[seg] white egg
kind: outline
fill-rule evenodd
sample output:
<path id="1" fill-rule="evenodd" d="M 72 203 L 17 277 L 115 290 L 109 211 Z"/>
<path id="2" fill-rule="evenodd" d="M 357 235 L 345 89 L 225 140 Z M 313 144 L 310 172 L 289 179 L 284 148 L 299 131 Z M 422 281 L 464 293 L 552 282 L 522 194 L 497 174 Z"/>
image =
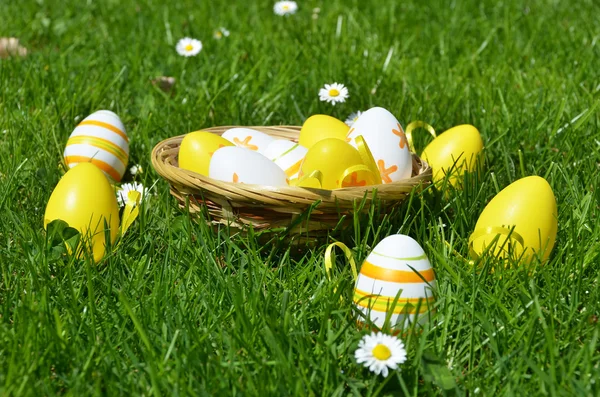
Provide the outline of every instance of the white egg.
<path id="1" fill-rule="evenodd" d="M 222 137 L 236 145 L 236 146 L 246 148 L 263 154 L 268 145 L 276 139 L 260 131 L 248 128 L 233 128 L 226 131 L 222 134 Z"/>
<path id="2" fill-rule="evenodd" d="M 379 169 L 384 184 L 399 181 L 405 179 L 410 178 L 412 173 L 412 158 L 403 128 L 393 114 L 381 107 L 374 107 L 362 113 L 349 131 L 347 137 L 351 145 L 356 146 L 355 137 L 362 135 L 372 154 Z"/>
<path id="3" fill-rule="evenodd" d="M 93 163 L 105 173 L 111 180 L 118 182 L 122 179 L 128 163 L 129 151 L 129 143 L 125 128 L 119 117 L 113 112 L 106 110 L 100 110 L 90 115 L 80 122 L 69 137 L 64 153 L 65 163 L 71 168 L 80 163 L 85 162 Z"/>
<path id="4" fill-rule="evenodd" d="M 287 186 L 288 183 L 285 172 L 278 166 L 263 155 L 254 151 L 235 146 L 228 146 L 217 149 L 210 160 L 209 171 L 209 177 L 215 179 L 228 182 L 263 185 L 276 187 L 281 186 Z"/>
<path id="5" fill-rule="evenodd" d="M 390 324 L 392 328 L 405 328 L 411 323 L 415 321 L 422 324 L 428 320 L 429 312 L 433 312 L 434 297 L 431 290 L 436 286 L 435 275 L 428 259 L 421 246 L 414 239 L 405 235 L 397 234 L 386 237 L 377 245 L 362 264 L 354 292 L 354 303 L 358 309 L 364 313 L 367 318 L 379 328 L 383 326 L 387 315 L 390 314 Z"/>
<path id="6" fill-rule="evenodd" d="M 293 179 L 297 177 L 303 160 L 308 150 L 297 143 L 283 139 L 277 139 L 270 143 L 264 151 L 264 155 L 280 167 L 286 174 L 288 178 Z"/>

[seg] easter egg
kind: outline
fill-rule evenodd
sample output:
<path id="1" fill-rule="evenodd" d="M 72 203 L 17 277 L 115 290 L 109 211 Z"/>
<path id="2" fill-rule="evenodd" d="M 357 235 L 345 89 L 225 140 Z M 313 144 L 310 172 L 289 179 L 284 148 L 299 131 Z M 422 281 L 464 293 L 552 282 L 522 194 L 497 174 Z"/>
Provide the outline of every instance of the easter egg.
<path id="1" fill-rule="evenodd" d="M 204 131 L 198 131 L 190 133 L 185 136 L 181 143 L 178 156 L 179 166 L 180 168 L 192 171 L 202 175 L 208 176 L 211 157 L 218 148 L 229 146 L 234 146 L 234 144 L 218 135 Z"/>
<path id="2" fill-rule="evenodd" d="M 282 169 L 290 179 L 297 178 L 300 170 L 301 164 L 307 152 L 307 149 L 299 144 L 285 139 L 277 139 L 270 143 L 265 150 L 264 155 Z"/>
<path id="3" fill-rule="evenodd" d="M 423 151 L 420 157 L 426 161 L 433 169 L 433 181 L 437 183 L 445 179 L 446 174 L 450 173 L 449 182 L 456 187 L 459 184 L 461 175 L 466 171 L 472 171 L 476 168 L 478 160 L 483 149 L 483 142 L 479 132 L 474 126 L 465 124 L 454 127 L 448 130 L 437 137 L 431 142 L 427 146 Z"/>
<path id="4" fill-rule="evenodd" d="M 412 174 L 412 157 L 403 128 L 393 114 L 381 107 L 374 107 L 362 113 L 347 133 L 347 142 L 356 147 L 357 146 L 356 137 L 362 135 L 371 151 L 381 175 L 382 182 L 386 184 L 410 178 Z"/>
<path id="5" fill-rule="evenodd" d="M 52 221 L 59 219 L 67 223 L 71 227 L 80 231 L 83 243 L 91 244 L 94 260 L 98 261 L 104 256 L 106 243 L 105 238 L 105 221 L 109 228 L 109 234 L 112 243 L 115 239 L 119 229 L 119 210 L 115 193 L 109 181 L 99 168 L 90 163 L 81 163 L 71 169 L 62 177 L 52 193 L 46 207 L 44 218 L 44 229 Z M 78 255 L 82 254 L 81 250 Z"/>
<path id="6" fill-rule="evenodd" d="M 375 184 L 376 180 L 365 164 L 358 150 L 342 140 L 334 138 L 328 138 L 318 142 L 311 147 L 306 154 L 303 162 L 301 166 L 300 179 L 297 186 L 310 187 L 315 187 L 312 180 L 308 186 L 304 186 L 302 182 L 302 176 L 309 176 L 315 172 L 319 171 L 321 175 L 321 188 L 330 190 L 345 187 L 366 186 Z"/>
<path id="7" fill-rule="evenodd" d="M 299 135 L 299 144 L 308 149 L 321 140 L 329 138 L 335 138 L 341 140 L 345 140 L 349 127 L 343 122 L 333 117 L 325 115 L 313 115 L 304 122 Z"/>
<path id="8" fill-rule="evenodd" d="M 502 258 L 506 258 L 511 254 L 527 262 L 531 261 L 536 255 L 541 253 L 543 262 L 547 260 L 555 243 L 557 231 L 557 206 L 555 197 L 551 187 L 546 180 L 538 176 L 530 176 L 518 180 L 509 185 L 497 194 L 487 205 L 482 212 L 469 239 L 473 257 L 481 256 L 488 248 L 495 255 Z"/>
<path id="9" fill-rule="evenodd" d="M 223 138 L 231 142 L 236 146 L 263 153 L 268 145 L 276 139 L 260 131 L 248 128 L 233 128 L 226 131 L 222 134 Z"/>
<path id="10" fill-rule="evenodd" d="M 129 143 L 125 128 L 119 117 L 113 112 L 106 110 L 101 110 L 91 114 L 79 123 L 69 137 L 64 153 L 64 161 L 70 169 L 81 163 L 92 163 L 102 170 L 108 177 L 115 182 L 121 181 L 127 167 L 129 155 Z"/>
<path id="11" fill-rule="evenodd" d="M 436 287 L 435 275 L 426 254 L 422 248 L 415 240 L 408 236 L 400 234 L 385 237 L 373 250 L 362 264 L 357 280 L 354 292 L 354 304 L 376 327 L 383 328 L 386 316 L 390 315 L 390 328 L 403 328 L 415 321 L 422 325 L 427 319 L 429 311 L 433 312 L 434 297 L 431 290 Z"/>
<path id="12" fill-rule="evenodd" d="M 209 177 L 219 180 L 228 182 L 263 185 L 276 187 L 288 185 L 286 174 L 282 169 L 263 155 L 257 152 L 248 149 L 235 146 L 229 146 L 218 149 L 214 154 L 210 162 L 209 171 Z"/>

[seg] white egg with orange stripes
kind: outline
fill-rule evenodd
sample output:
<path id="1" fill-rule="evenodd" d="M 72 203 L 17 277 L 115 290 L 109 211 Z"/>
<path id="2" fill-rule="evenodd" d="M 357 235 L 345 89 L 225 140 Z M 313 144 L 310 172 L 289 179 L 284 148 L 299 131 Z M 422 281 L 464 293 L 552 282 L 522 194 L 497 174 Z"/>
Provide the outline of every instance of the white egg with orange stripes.
<path id="1" fill-rule="evenodd" d="M 69 137 L 64 153 L 64 160 L 70 169 L 80 163 L 89 162 L 95 165 L 100 169 L 114 182 L 120 182 L 125 172 L 128 163 L 129 153 L 129 142 L 124 125 L 116 114 L 107 110 L 101 110 L 91 114 L 78 124 Z"/>
<path id="2" fill-rule="evenodd" d="M 362 136 L 367 144 L 374 158 L 380 173 L 383 184 L 391 183 L 410 178 L 412 173 L 412 157 L 404 130 L 399 122 L 392 113 L 385 109 L 380 107 L 374 107 L 362 113 L 349 130 L 346 139 L 353 147 L 359 146 L 355 139 L 358 136 Z"/>
<path id="3" fill-rule="evenodd" d="M 302 162 L 308 150 L 297 143 L 284 139 L 277 139 L 270 143 L 266 148 L 263 154 L 281 168 L 286 174 L 289 179 L 297 178 L 299 173 Z"/>
<path id="4" fill-rule="evenodd" d="M 226 131 L 222 135 L 222 137 L 231 142 L 236 146 L 246 148 L 263 154 L 269 144 L 276 139 L 260 131 L 249 128 L 239 127 L 241 128 L 232 128 Z"/>
<path id="5" fill-rule="evenodd" d="M 433 291 L 436 285 L 435 275 L 426 254 L 422 248 L 415 240 L 408 236 L 399 234 L 386 237 L 377 245 L 362 264 L 354 292 L 354 304 L 376 327 L 381 328 L 389 317 L 389 326 L 393 329 L 406 329 L 415 321 L 423 325 L 428 319 L 433 309 L 434 300 Z M 359 322 L 365 320 L 361 318 Z"/>

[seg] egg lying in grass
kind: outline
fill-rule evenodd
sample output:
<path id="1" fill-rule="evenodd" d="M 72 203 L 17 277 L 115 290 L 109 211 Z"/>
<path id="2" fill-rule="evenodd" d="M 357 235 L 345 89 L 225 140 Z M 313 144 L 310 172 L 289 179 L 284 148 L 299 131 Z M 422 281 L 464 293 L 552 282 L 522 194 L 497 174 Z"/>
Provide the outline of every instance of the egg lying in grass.
<path id="1" fill-rule="evenodd" d="M 409 236 L 397 234 L 386 237 L 377 245 L 362 264 L 354 292 L 354 304 L 374 325 L 381 329 L 389 317 L 388 325 L 393 329 L 405 328 L 415 321 L 422 325 L 433 310 L 434 298 L 431 291 L 436 287 L 435 275 L 426 254 L 418 243 Z"/>
<path id="2" fill-rule="evenodd" d="M 107 110 L 100 110 L 85 118 L 74 130 L 69 137 L 64 153 L 64 160 L 70 169 L 80 163 L 92 163 L 100 169 L 111 179 L 115 182 L 120 182 L 125 172 L 128 163 L 129 153 L 129 142 L 124 125 L 116 114 Z"/>
<path id="3" fill-rule="evenodd" d="M 254 151 L 244 148 L 233 146 L 219 148 L 212 157 L 209 168 L 209 177 L 215 179 L 227 182 L 250 184 L 278 187 L 288 185 L 288 181 L 285 173 L 280 167 L 263 155 Z"/>
<path id="4" fill-rule="evenodd" d="M 286 174 L 289 179 L 297 178 L 300 170 L 301 164 L 307 152 L 307 149 L 299 144 L 285 139 L 277 139 L 270 143 L 263 154 L 281 168 Z"/>
<path id="5" fill-rule="evenodd" d="M 180 168 L 192 171 L 202 175 L 208 176 L 209 172 L 209 166 L 212 156 L 217 149 L 228 146 L 234 146 L 234 144 L 227 140 L 216 134 L 205 131 L 197 131 L 189 133 L 185 136 L 181 143 L 178 156 L 179 166 Z"/>
<path id="6" fill-rule="evenodd" d="M 343 122 L 333 117 L 325 115 L 313 115 L 304 122 L 299 135 L 299 144 L 309 149 L 318 142 L 324 139 L 333 138 L 341 140 L 345 140 L 349 127 Z"/>
<path id="7" fill-rule="evenodd" d="M 248 128 L 238 127 L 240 128 L 233 128 L 226 131 L 222 134 L 223 138 L 231 142 L 236 146 L 248 149 L 263 154 L 268 145 L 276 139 L 260 131 Z"/>
<path id="8" fill-rule="evenodd" d="M 479 132 L 474 126 L 465 124 L 454 127 L 441 134 L 426 146 L 420 157 L 427 162 L 433 168 L 433 182 L 438 183 L 448 177 L 449 182 L 454 186 L 460 186 L 462 174 L 466 171 L 471 171 L 475 170 L 479 161 L 482 160 L 483 142 Z"/>
<path id="9" fill-rule="evenodd" d="M 402 127 L 396 118 L 386 109 L 379 107 L 374 107 L 362 113 L 347 133 L 347 142 L 356 147 L 357 145 L 356 136 L 363 136 L 376 162 L 384 184 L 390 183 L 410 178 L 412 173 L 412 156 L 409 149 L 408 142 Z"/>
<path id="10" fill-rule="evenodd" d="M 555 197 L 551 187 L 546 180 L 538 176 L 529 176 L 518 180 L 509 185 L 497 194 L 487 205 L 482 212 L 469 239 L 473 257 L 481 256 L 485 252 L 490 252 L 499 257 L 506 258 L 510 256 L 516 259 L 521 259 L 526 263 L 530 262 L 536 255 L 541 254 L 542 262 L 547 260 L 555 244 L 557 232 L 557 206 Z"/>
<path id="11" fill-rule="evenodd" d="M 44 229 L 51 222 L 58 219 L 64 221 L 71 227 L 78 230 L 81 234 L 81 243 L 92 248 L 94 261 L 98 261 L 104 256 L 106 243 L 105 235 L 106 231 L 105 224 L 107 225 L 111 243 L 115 241 L 119 228 L 119 210 L 115 193 L 105 175 L 93 163 L 81 163 L 71 169 L 62 177 L 52 193 L 46 207 L 44 218 Z M 82 247 L 70 247 L 71 251 L 76 250 L 79 257 L 84 253 Z"/>

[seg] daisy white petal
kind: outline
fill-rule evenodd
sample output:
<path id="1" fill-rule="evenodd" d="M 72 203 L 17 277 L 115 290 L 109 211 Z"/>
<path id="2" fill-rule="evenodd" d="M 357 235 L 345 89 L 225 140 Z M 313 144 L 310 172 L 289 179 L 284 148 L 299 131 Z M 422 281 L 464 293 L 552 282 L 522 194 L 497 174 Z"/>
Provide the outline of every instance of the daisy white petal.
<path id="1" fill-rule="evenodd" d="M 138 191 L 141 195 L 141 201 L 143 201 L 148 194 L 148 190 L 142 184 L 137 182 L 127 183 L 123 184 L 117 192 L 117 199 L 121 207 L 126 206 L 128 199 L 128 195 L 130 191 Z"/>
<path id="2" fill-rule="evenodd" d="M 319 97 L 321 101 L 327 102 L 333 105 L 337 103 L 343 103 L 349 96 L 348 89 L 342 84 L 336 83 L 331 84 L 325 84 L 323 89 L 322 87 L 319 92 Z"/>
<path id="3" fill-rule="evenodd" d="M 218 40 L 222 39 L 224 37 L 229 37 L 230 33 L 226 28 L 222 27 L 221 27 L 213 33 L 213 37 Z"/>
<path id="4" fill-rule="evenodd" d="M 189 37 L 185 37 L 178 42 L 176 46 L 176 50 L 179 55 L 188 57 L 197 55 L 201 51 L 203 47 L 201 41 Z"/>
<path id="5" fill-rule="evenodd" d="M 298 7 L 297 3 L 294 1 L 279 1 L 274 4 L 274 8 L 273 9 L 275 14 L 282 16 L 290 15 L 295 13 L 297 11 Z"/>
<path id="6" fill-rule="evenodd" d="M 349 115 L 345 122 L 348 126 L 352 127 L 352 126 L 358 119 L 362 113 L 362 111 L 356 111 L 358 112 L 354 112 Z"/>
<path id="7" fill-rule="evenodd" d="M 390 369 L 394 370 L 398 369 L 398 365 L 405 362 L 407 357 L 405 348 L 403 342 L 396 337 L 379 333 L 373 333 L 370 335 L 365 335 L 359 343 L 358 349 L 354 352 L 357 363 L 362 364 L 377 375 L 381 375 L 387 377 Z"/>
<path id="8" fill-rule="evenodd" d="M 142 165 L 133 165 L 130 169 L 130 171 L 131 175 L 135 176 L 136 175 L 139 173 L 143 173 L 143 168 L 140 166 Z"/>

